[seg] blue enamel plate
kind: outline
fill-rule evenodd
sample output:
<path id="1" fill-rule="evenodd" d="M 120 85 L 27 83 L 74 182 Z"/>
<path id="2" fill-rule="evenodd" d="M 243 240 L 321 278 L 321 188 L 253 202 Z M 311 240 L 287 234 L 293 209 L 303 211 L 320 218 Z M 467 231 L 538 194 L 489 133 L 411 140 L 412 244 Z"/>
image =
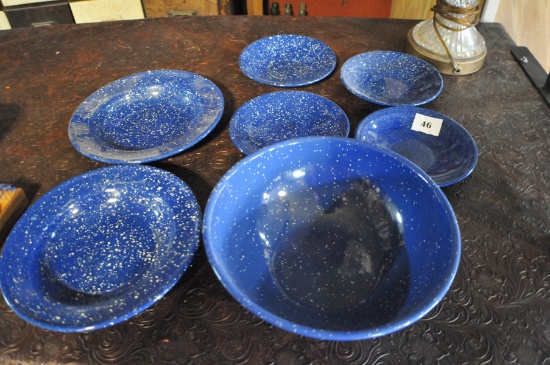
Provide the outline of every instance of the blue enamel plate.
<path id="1" fill-rule="evenodd" d="M 411 55 L 392 51 L 375 51 L 359 54 L 347 60 L 341 68 L 341 79 L 345 87 L 352 93 L 358 97 L 373 103 L 386 106 L 408 105 L 413 106 L 424 104 L 433 100 L 441 93 L 443 86 L 443 80 L 438 70 L 427 62 Z"/>
<path id="2" fill-rule="evenodd" d="M 350 126 L 348 118 L 344 111 L 337 104 L 322 96 L 308 92 L 296 91 L 280 91 L 261 95 L 249 101 L 239 108 L 232 118 L 230 124 L 230 136 L 235 145 L 245 154 L 250 154 L 257 150 L 280 141 L 294 138 L 310 136 L 337 136 L 348 137 Z"/>
<path id="3" fill-rule="evenodd" d="M 17 223 L 6 240 L 0 260 L 0 286 L 6 302 L 21 318 L 37 326 L 54 331 L 67 332 L 89 331 L 113 325 L 139 314 L 161 298 L 174 286 L 189 266 L 198 247 L 201 221 L 200 208 L 190 188 L 177 177 L 163 170 L 142 165 L 118 165 L 91 171 L 67 181 L 50 191 L 30 207 Z"/>
<path id="4" fill-rule="evenodd" d="M 175 70 L 156 70 L 134 74 L 115 81 L 93 93 L 78 107 L 71 119 L 68 132 L 71 142 L 78 151 L 89 158 L 106 163 L 143 163 L 163 159 L 184 151 L 197 143 L 213 130 L 221 118 L 224 108 L 224 98 L 218 87 L 208 79 L 190 72 Z"/>
<path id="5" fill-rule="evenodd" d="M 477 145 L 468 131 L 458 123 L 446 116 L 431 110 L 417 107 L 393 107 L 380 110 L 369 115 L 361 121 L 357 129 L 355 137 L 360 140 L 375 144 L 389 149 L 407 158 L 426 172 L 440 187 L 450 185 L 461 181 L 470 175 L 476 166 L 478 155 Z"/>
<path id="6" fill-rule="evenodd" d="M 243 73 L 254 81 L 269 85 L 283 87 L 296 87 L 311 84 L 326 78 L 336 67 L 336 55 L 328 45 L 313 38 L 297 35 L 284 34 L 272 36 L 260 39 L 247 46 L 240 55 L 239 64 Z"/>

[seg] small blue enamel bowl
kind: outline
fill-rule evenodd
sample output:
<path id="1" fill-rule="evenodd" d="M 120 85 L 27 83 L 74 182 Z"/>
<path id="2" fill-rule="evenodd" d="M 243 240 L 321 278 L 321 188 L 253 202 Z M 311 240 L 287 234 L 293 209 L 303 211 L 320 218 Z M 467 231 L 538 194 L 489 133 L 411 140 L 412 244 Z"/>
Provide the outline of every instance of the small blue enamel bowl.
<path id="1" fill-rule="evenodd" d="M 363 119 L 357 128 L 355 137 L 360 140 L 378 145 L 389 149 L 405 157 L 420 167 L 441 187 L 451 185 L 464 180 L 473 172 L 478 160 L 478 151 L 476 143 L 468 131 L 458 123 L 450 118 L 435 111 L 417 107 L 391 107 L 376 111 Z"/>
<path id="2" fill-rule="evenodd" d="M 396 106 L 401 105 L 418 106 L 434 100 L 441 92 L 443 88 L 443 79 L 438 70 L 431 64 L 412 55 L 391 51 L 373 51 L 356 55 L 347 60 L 341 68 L 341 80 L 346 88 L 352 93 L 358 97 L 373 103 L 385 106 Z"/>
<path id="3" fill-rule="evenodd" d="M 312 84 L 326 78 L 335 69 L 337 61 L 336 54 L 328 45 L 316 39 L 306 36 L 290 34 L 282 34 L 263 38 L 252 43 L 243 50 L 239 58 L 239 65 L 243 73 L 254 81 L 264 84 L 281 87 L 294 87 Z"/>
<path id="4" fill-rule="evenodd" d="M 396 153 L 352 138 L 334 137 L 304 137 L 274 144 L 244 158 L 222 177 L 208 200 L 203 221 L 203 240 L 210 263 L 222 284 L 243 306 L 262 319 L 280 328 L 297 334 L 320 339 L 337 340 L 358 340 L 374 338 L 400 330 L 420 319 L 436 306 L 451 286 L 459 264 L 461 246 L 459 228 L 451 206 L 439 187 L 417 166 Z"/>
<path id="5" fill-rule="evenodd" d="M 189 266 L 199 246 L 201 219 L 200 208 L 190 188 L 176 176 L 154 167 L 128 164 L 112 166 L 90 171 L 66 181 L 49 192 L 33 204 L 18 221 L 5 242 L 0 260 L 0 286 L 6 302 L 20 317 L 35 325 L 49 330 L 63 332 L 86 332 L 114 325 L 137 315 L 155 303 L 175 285 Z"/>
<path id="6" fill-rule="evenodd" d="M 235 145 L 245 154 L 250 154 L 257 150 L 280 141 L 301 137 L 312 136 L 337 136 L 348 137 L 350 126 L 347 115 L 337 104 L 322 96 L 308 92 L 296 91 L 278 91 L 259 96 L 242 105 L 233 116 L 230 123 L 230 136 Z"/>

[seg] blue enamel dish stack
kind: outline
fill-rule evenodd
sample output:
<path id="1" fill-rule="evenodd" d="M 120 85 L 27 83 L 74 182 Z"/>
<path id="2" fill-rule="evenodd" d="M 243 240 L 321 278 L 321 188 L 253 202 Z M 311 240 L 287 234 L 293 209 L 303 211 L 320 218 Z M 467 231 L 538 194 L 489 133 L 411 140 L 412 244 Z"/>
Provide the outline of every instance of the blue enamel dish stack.
<path id="1" fill-rule="evenodd" d="M 438 166 L 459 166 L 441 182 L 433 171 L 398 146 L 395 135 L 408 135 L 400 125 L 409 108 L 393 116 L 394 107 L 365 118 L 354 138 L 348 138 L 351 126 L 345 112 L 330 99 L 305 91 L 276 91 L 253 98 L 239 108 L 230 120 L 229 133 L 233 142 L 246 156 L 224 175 L 211 193 L 202 219 L 200 208 L 189 186 L 171 173 L 141 164 L 174 156 L 198 143 L 216 127 L 224 110 L 224 96 L 213 82 L 189 71 L 157 70 L 131 75 L 113 82 L 93 93 L 77 108 L 69 124 L 69 140 L 82 155 L 114 166 L 93 170 L 66 181 L 43 196 L 21 217 L 6 241 L 0 260 L 0 286 L 7 302 L 19 316 L 33 324 L 53 331 L 78 332 L 95 330 L 119 323 L 144 311 L 168 292 L 187 270 L 197 250 L 201 233 L 209 261 L 222 284 L 246 309 L 275 326 L 303 336 L 333 340 L 364 340 L 393 333 L 423 318 L 446 294 L 457 272 L 461 246 L 458 225 L 451 206 L 438 185 L 459 181 L 472 172 L 477 154 L 476 146 L 449 151 L 416 135 L 412 143 L 423 141 Z M 359 98 L 384 106 L 421 105 L 437 98 L 443 86 L 441 75 L 422 60 L 397 52 L 379 51 L 356 55 L 342 65 L 340 77 L 346 88 Z M 298 87 L 321 81 L 334 71 L 337 61 L 335 53 L 324 43 L 309 37 L 285 34 L 263 38 L 247 46 L 238 57 L 242 74 L 259 83 L 279 87 Z M 470 141 L 456 123 L 444 119 L 440 142 Z M 448 155 L 452 161 L 444 164 L 442 155 Z M 465 152 L 467 162 L 457 156 Z"/>

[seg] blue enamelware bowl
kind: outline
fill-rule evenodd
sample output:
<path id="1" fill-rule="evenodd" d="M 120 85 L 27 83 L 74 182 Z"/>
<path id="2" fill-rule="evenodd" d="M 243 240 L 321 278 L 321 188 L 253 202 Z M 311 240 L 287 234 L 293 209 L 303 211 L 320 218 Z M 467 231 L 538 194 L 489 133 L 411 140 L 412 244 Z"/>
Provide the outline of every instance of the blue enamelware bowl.
<path id="1" fill-rule="evenodd" d="M 393 106 L 404 105 L 415 106 L 427 103 L 435 99 L 441 93 L 443 86 L 443 80 L 438 70 L 431 64 L 412 55 L 393 51 L 373 51 L 356 55 L 347 60 L 341 68 L 341 79 L 345 87 L 356 96 L 373 103 L 385 106 Z"/>
<path id="2" fill-rule="evenodd" d="M 328 45 L 316 39 L 306 36 L 290 34 L 283 34 L 262 38 L 252 43 L 243 50 L 239 58 L 239 65 L 243 73 L 254 81 L 269 85 L 283 87 L 296 87 L 315 83 L 327 77 L 335 69 L 337 60 L 335 53 Z"/>
<path id="3" fill-rule="evenodd" d="M 203 239 L 209 260 L 220 281 L 240 303 L 262 319 L 285 330 L 309 337 L 334 340 L 360 340 L 385 335 L 406 327 L 423 317 L 440 301 L 450 287 L 458 268 L 461 246 L 459 229 L 451 206 L 438 186 L 420 168 L 396 153 L 355 139 L 338 137 L 304 137 L 274 144 L 244 158 L 222 177 L 209 198 L 203 220 Z"/>
<path id="4" fill-rule="evenodd" d="M 284 140 L 309 136 L 337 136 L 348 137 L 350 126 L 348 118 L 344 111 L 337 104 L 322 96 L 304 91 L 278 91 L 259 96 L 242 105 L 233 116 L 230 123 L 230 136 L 235 145 L 246 155 L 264 147 Z"/>
<path id="5" fill-rule="evenodd" d="M 134 74 L 117 80 L 92 93 L 77 109 L 70 120 L 68 132 L 71 143 L 82 154 L 94 160 L 114 164 L 151 162 L 169 157 L 181 152 L 195 145 L 213 130 L 221 118 L 224 108 L 224 98 L 218 87 L 209 79 L 191 72 L 176 70 L 155 70 Z"/>
<path id="6" fill-rule="evenodd" d="M 91 331 L 113 325 L 132 317 L 148 308 L 172 288 L 188 268 L 199 245 L 201 218 L 200 208 L 190 188 L 176 176 L 156 168 L 138 165 L 118 165 L 91 171 L 62 183 L 34 203 L 19 220 L 5 242 L 0 261 L 0 286 L 5 300 L 18 315 L 34 325 L 54 331 L 67 332 Z"/>
<path id="7" fill-rule="evenodd" d="M 476 165 L 478 157 L 478 151 L 476 143 L 468 131 L 462 126 L 450 118 L 435 111 L 417 107 L 390 107 L 374 112 L 363 119 L 357 129 L 355 137 L 360 140 L 376 144 L 383 147 L 388 148 L 412 161 L 421 168 L 441 187 L 450 185 L 463 180 L 472 173 Z M 416 118 L 425 116 L 441 121 L 441 128 L 436 135 L 412 128 Z"/>

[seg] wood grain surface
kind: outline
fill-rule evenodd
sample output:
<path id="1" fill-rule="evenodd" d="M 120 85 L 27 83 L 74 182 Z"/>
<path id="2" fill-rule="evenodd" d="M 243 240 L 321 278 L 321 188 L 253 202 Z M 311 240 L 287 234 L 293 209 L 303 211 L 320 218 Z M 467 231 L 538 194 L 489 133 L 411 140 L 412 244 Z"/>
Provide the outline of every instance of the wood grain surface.
<path id="1" fill-rule="evenodd" d="M 495 21 L 503 24 L 506 30 L 518 45 L 528 47 L 547 73 L 550 72 L 550 0 L 500 0 L 499 6 L 496 14 Z"/>
<path id="2" fill-rule="evenodd" d="M 149 18 L 168 17 L 170 12 L 175 11 L 181 11 L 185 10 L 190 11 L 197 11 L 197 15 L 219 15 L 218 0 L 146 0 L 142 0 L 146 16 Z"/>

